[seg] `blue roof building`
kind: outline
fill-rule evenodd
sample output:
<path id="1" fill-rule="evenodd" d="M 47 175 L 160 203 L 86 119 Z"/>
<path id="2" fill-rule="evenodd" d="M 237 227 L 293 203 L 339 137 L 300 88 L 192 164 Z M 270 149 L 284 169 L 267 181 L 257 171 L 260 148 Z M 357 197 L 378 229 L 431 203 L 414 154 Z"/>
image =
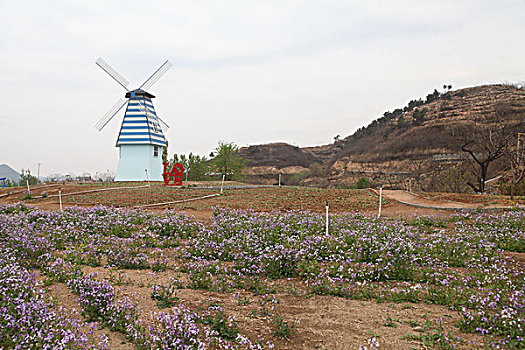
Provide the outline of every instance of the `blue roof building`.
<path id="1" fill-rule="evenodd" d="M 126 93 L 126 98 L 129 99 L 116 144 L 119 149 L 119 163 L 115 179 L 115 181 L 141 181 L 148 178 L 152 181 L 163 181 L 162 174 L 163 170 L 162 159 L 162 155 L 163 147 L 166 147 L 166 141 L 158 118 L 153 105 L 152 100 L 155 96 L 143 90 L 138 89 Z"/>
<path id="2" fill-rule="evenodd" d="M 167 126 L 156 114 L 152 101 L 156 97 L 146 91 L 173 65 L 168 59 L 137 89 L 131 91 L 127 88 L 129 81 L 122 76 L 117 71 L 100 57 L 95 63 L 126 90 L 127 101 L 121 98 L 116 103 L 96 124 L 95 128 L 100 131 L 127 104 L 126 110 L 115 146 L 119 148 L 119 164 L 114 181 L 142 181 L 146 180 L 157 181 L 163 181 L 163 174 L 162 153 L 167 144 L 160 122 Z"/>

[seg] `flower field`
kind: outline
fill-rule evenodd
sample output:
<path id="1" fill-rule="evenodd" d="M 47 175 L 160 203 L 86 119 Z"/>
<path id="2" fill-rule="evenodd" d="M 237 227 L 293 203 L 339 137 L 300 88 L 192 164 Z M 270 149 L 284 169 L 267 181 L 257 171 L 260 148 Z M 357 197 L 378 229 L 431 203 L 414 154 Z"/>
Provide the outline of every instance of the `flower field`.
<path id="1" fill-rule="evenodd" d="M 324 216 L 307 211 L 259 212 L 214 208 L 211 222 L 204 224 L 168 211 L 162 214 L 100 206 L 88 208 L 72 207 L 61 212 L 45 211 L 23 204 L 0 205 L 0 348 L 39 349 L 351 349 L 398 349 L 402 348 L 471 349 L 487 347 L 524 349 L 525 318 L 525 211 L 483 214 L 457 213 L 448 217 L 423 216 L 400 219 L 377 219 L 354 213 L 331 215 L 329 233 L 325 231 Z"/>

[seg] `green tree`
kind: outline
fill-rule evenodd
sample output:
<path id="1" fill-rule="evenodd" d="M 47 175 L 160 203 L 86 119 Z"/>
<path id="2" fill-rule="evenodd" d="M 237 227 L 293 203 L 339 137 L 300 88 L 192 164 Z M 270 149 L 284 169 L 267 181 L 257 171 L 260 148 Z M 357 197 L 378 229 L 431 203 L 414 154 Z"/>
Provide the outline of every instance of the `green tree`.
<path id="1" fill-rule="evenodd" d="M 195 181 L 206 180 L 208 176 L 209 168 L 208 163 L 208 159 L 204 156 L 195 155 L 191 153 L 187 156 L 183 154 L 179 155 L 175 154 L 168 163 L 168 170 L 171 170 L 175 163 L 179 163 L 183 166 L 185 175 L 184 176 L 184 180 L 190 180 Z"/>
<path id="2" fill-rule="evenodd" d="M 189 180 L 198 181 L 207 179 L 207 175 L 209 171 L 208 161 L 205 156 L 193 155 L 191 152 L 188 157 L 188 171 L 187 175 Z"/>
<path id="3" fill-rule="evenodd" d="M 403 116 L 400 116 L 397 121 L 397 127 L 401 129 L 405 128 L 409 126 L 409 124 L 405 119 Z"/>
<path id="4" fill-rule="evenodd" d="M 162 154 L 162 161 L 163 163 L 167 163 L 169 162 L 168 153 L 168 142 L 166 139 L 166 145 L 167 146 L 163 147 Z"/>
<path id="5" fill-rule="evenodd" d="M 414 111 L 412 115 L 414 119 L 414 124 L 417 125 L 421 125 L 423 122 L 426 115 L 428 111 L 428 108 L 424 107 L 426 108 L 417 109 Z"/>
<path id="6" fill-rule="evenodd" d="M 214 170 L 221 173 L 221 174 L 226 175 L 226 179 L 229 180 L 237 179 L 240 177 L 241 173 L 245 166 L 244 161 L 238 154 L 239 148 L 235 143 L 231 142 L 227 142 L 219 141 L 219 145 L 215 148 L 214 153 L 215 157 L 211 161 L 211 165 Z"/>
<path id="7" fill-rule="evenodd" d="M 167 168 L 168 172 L 172 170 L 174 163 L 179 163 L 183 166 L 184 170 L 183 180 L 187 181 L 187 170 L 189 166 L 189 162 L 186 156 L 183 154 L 180 155 L 174 154 L 170 160 L 168 162 L 168 166 Z"/>
<path id="8" fill-rule="evenodd" d="M 29 182 L 29 185 L 34 185 L 38 184 L 38 178 L 32 175 L 31 174 L 29 169 L 26 170 L 22 169 L 21 174 L 21 178 L 19 181 L 19 186 L 23 186 L 26 185 L 27 182 Z"/>

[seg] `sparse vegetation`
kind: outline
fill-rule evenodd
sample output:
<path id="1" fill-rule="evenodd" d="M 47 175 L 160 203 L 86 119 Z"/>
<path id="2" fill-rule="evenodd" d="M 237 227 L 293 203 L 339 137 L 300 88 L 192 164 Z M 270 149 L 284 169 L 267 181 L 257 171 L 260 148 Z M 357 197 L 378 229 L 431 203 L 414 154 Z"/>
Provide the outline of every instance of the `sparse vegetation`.
<path id="1" fill-rule="evenodd" d="M 272 317 L 272 321 L 274 328 L 273 335 L 280 338 L 288 338 L 294 334 L 295 332 L 295 325 L 283 320 L 282 316 L 280 315 L 274 315 L 273 319 Z"/>
<path id="2" fill-rule="evenodd" d="M 470 174 L 463 169 L 459 167 L 451 167 L 437 174 L 437 183 L 430 189 L 437 192 L 444 192 L 465 193 L 470 192 L 471 188 L 467 185 L 470 180 Z"/>
<path id="3" fill-rule="evenodd" d="M 358 189 L 363 189 L 370 188 L 370 182 L 367 178 L 361 177 L 357 182 L 355 185 L 355 188 Z"/>
<path id="4" fill-rule="evenodd" d="M 425 161 L 416 186 L 421 189 L 437 189 L 436 175 L 451 167 L 472 173 L 465 177 L 480 193 L 480 178 L 481 167 L 473 160 L 469 164 L 462 164 L 463 160 L 456 156 L 463 154 L 472 158 L 467 152 L 462 151 L 457 141 L 463 128 L 472 130 L 478 126 L 496 125 L 495 118 L 501 105 L 510 105 L 512 112 L 505 115 L 505 123 L 509 129 L 515 128 L 523 129 L 523 114 L 525 110 L 525 100 L 522 94 L 517 94 L 515 86 L 499 85 L 488 85 L 452 91 L 451 84 L 445 84 L 443 88 L 435 89 L 424 98 L 414 99 L 405 106 L 386 112 L 368 125 L 357 130 L 354 134 L 329 145 L 300 149 L 296 152 L 288 152 L 286 145 L 260 145 L 256 154 L 246 155 L 248 166 L 268 166 L 285 167 L 294 165 L 309 168 L 311 164 L 316 162 L 326 169 L 326 180 L 322 181 L 309 173 L 302 173 L 294 176 L 291 183 L 324 186 L 328 187 L 343 183 L 350 187 L 362 174 L 358 171 L 354 174 L 335 165 L 343 162 L 356 164 L 355 169 L 366 169 L 372 173 L 366 175 L 374 183 L 381 181 L 388 183 L 395 188 L 404 188 L 404 182 L 410 175 L 406 165 L 409 161 Z M 506 173 L 510 167 L 500 157 L 488 166 L 487 179 Z M 451 155 L 450 161 L 432 162 L 432 156 Z M 268 178 L 259 175 L 249 179 L 256 183 L 268 183 Z M 470 145 L 465 148 L 472 149 L 476 156 L 484 152 L 479 149 L 475 149 Z M 492 127 L 492 141 L 496 143 L 495 135 L 498 133 Z M 448 187 L 464 187 L 455 183 Z M 469 186 L 468 192 L 474 192 L 473 186 Z M 480 135 L 486 132 L 478 128 Z"/>

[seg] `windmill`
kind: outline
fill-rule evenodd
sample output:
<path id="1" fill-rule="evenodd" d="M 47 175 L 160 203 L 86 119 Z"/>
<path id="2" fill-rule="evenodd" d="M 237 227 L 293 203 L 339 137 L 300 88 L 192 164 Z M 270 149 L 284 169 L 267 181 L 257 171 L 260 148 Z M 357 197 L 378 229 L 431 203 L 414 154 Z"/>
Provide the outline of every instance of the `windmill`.
<path id="1" fill-rule="evenodd" d="M 119 147 L 119 164 L 114 181 L 141 181 L 145 180 L 158 181 L 163 181 L 162 174 L 163 170 L 162 163 L 162 150 L 167 144 L 161 126 L 161 122 L 166 128 L 170 127 L 157 116 L 152 101 L 155 96 L 147 92 L 172 65 L 167 59 L 138 89 L 132 90 L 128 89 L 129 82 L 106 62 L 100 57 L 95 63 L 126 90 L 125 98 L 120 98 L 114 105 L 99 121 L 95 126 L 100 132 L 126 104 L 127 106 L 115 147 Z"/>

